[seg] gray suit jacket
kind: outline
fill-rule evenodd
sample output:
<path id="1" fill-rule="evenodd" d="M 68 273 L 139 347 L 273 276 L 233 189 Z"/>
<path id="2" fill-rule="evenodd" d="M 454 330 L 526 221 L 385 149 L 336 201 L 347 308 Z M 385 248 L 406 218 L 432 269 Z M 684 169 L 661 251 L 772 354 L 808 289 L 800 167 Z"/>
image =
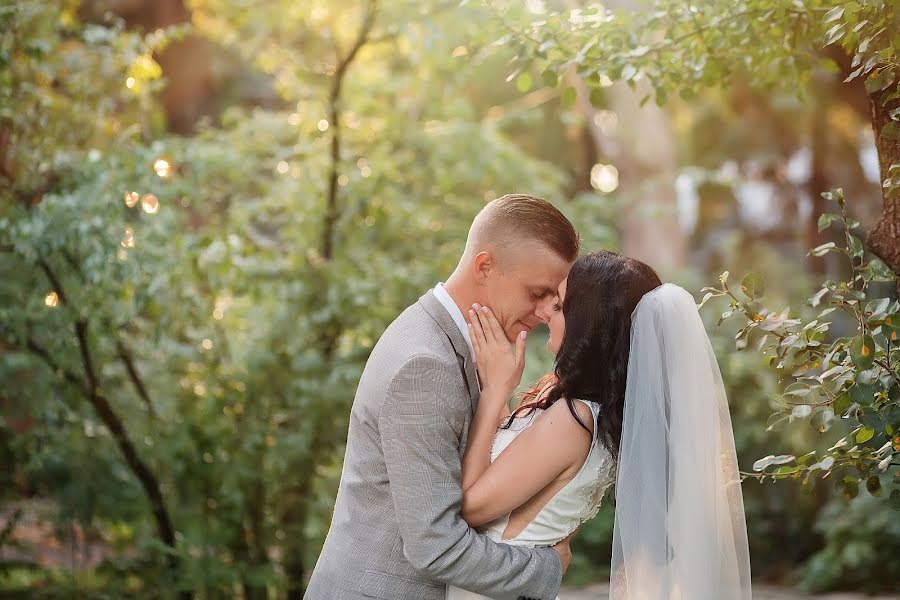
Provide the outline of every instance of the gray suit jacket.
<path id="1" fill-rule="evenodd" d="M 554 600 L 560 588 L 561 564 L 556 552 L 549 548 L 528 548 L 498 543 L 470 528 L 461 517 L 461 459 L 479 394 L 472 357 L 464 338 L 449 314 L 430 291 L 401 314 L 383 333 L 366 363 L 352 407 L 343 469 L 330 529 L 304 596 L 309 600 L 354 600 L 365 598 L 392 600 L 444 600 L 446 583 L 501 600 Z"/>

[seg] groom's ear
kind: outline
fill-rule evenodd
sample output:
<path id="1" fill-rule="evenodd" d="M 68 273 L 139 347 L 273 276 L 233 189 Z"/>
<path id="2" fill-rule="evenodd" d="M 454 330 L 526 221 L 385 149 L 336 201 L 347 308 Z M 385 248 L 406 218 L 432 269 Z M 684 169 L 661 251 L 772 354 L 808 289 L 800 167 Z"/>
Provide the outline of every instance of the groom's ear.
<path id="1" fill-rule="evenodd" d="M 481 284 L 485 283 L 491 274 L 491 271 L 497 268 L 495 259 L 491 253 L 487 251 L 482 251 L 477 254 L 473 261 L 473 273 L 476 283 Z"/>

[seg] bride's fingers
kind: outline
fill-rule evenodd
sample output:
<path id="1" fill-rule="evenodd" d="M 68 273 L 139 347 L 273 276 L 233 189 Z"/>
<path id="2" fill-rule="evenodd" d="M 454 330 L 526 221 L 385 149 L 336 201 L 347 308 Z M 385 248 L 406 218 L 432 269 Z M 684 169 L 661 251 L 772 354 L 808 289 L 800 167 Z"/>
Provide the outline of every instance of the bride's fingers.
<path id="1" fill-rule="evenodd" d="M 525 356 L 526 340 L 527 335 L 525 331 L 521 331 L 518 335 L 516 339 L 515 348 L 515 355 L 516 365 L 520 366 L 524 365 Z"/>
<path id="2" fill-rule="evenodd" d="M 480 342 L 478 339 L 473 326 L 471 322 L 467 322 L 467 325 L 475 356 L 474 357 L 476 364 L 480 362 L 480 358 L 482 353 Z"/>
<path id="3" fill-rule="evenodd" d="M 485 307 L 486 320 L 488 323 L 494 339 L 496 343 L 504 343 L 508 344 L 508 341 L 501 325 L 499 321 L 489 307 Z"/>
<path id="4" fill-rule="evenodd" d="M 492 330 L 489 321 L 487 317 L 488 313 L 488 308 L 484 306 L 479 306 L 476 311 L 483 330 L 484 331 L 485 339 L 492 349 L 496 349 L 496 344 Z"/>
<path id="5" fill-rule="evenodd" d="M 484 307 L 477 305 L 473 305 L 475 317 L 478 323 L 478 328 L 483 338 L 485 351 L 492 350 L 494 343 L 493 336 L 490 330 L 490 328 L 484 313 Z"/>
<path id="6" fill-rule="evenodd" d="M 471 325 L 474 333 L 473 338 L 477 338 L 481 346 L 482 351 L 487 349 L 487 342 L 482 325 L 479 319 L 478 310 L 470 310 L 469 312 Z"/>

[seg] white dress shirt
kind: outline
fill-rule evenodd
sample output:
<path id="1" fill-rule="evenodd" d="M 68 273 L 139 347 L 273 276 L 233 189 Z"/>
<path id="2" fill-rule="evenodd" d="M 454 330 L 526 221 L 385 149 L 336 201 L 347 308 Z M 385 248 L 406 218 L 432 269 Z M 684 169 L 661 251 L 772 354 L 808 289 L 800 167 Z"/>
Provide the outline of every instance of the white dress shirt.
<path id="1" fill-rule="evenodd" d="M 476 357 L 468 328 L 468 322 L 466 321 L 460 308 L 445 289 L 443 282 L 439 282 L 433 290 L 435 296 L 448 312 L 462 334 L 469 348 L 472 359 L 472 364 L 476 367 L 475 372 L 476 384 L 481 390 L 480 375 L 477 368 Z"/>
<path id="2" fill-rule="evenodd" d="M 439 282 L 433 290 L 435 296 L 438 300 L 445 308 L 453 319 L 458 328 L 462 334 L 470 350 L 473 362 L 475 364 L 475 354 L 468 328 L 468 323 L 464 317 L 461 310 L 446 290 L 442 282 Z"/>

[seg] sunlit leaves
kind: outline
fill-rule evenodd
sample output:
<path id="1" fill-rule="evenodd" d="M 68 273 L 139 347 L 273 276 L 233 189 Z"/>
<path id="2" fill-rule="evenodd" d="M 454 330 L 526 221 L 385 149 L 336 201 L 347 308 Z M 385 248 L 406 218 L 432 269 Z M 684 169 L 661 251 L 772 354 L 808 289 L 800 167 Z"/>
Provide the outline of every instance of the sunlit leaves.
<path id="1" fill-rule="evenodd" d="M 784 407 L 771 415 L 766 429 L 770 431 L 793 421 L 806 421 L 821 434 L 834 430 L 840 421 L 855 425 L 855 429 L 838 441 L 818 463 L 806 465 L 800 460 L 797 469 L 780 467 L 767 471 L 767 467 L 776 465 L 772 456 L 760 460 L 754 468 L 765 477 L 809 476 L 815 470 L 840 470 L 845 476 L 845 496 L 855 497 L 858 484 L 874 466 L 886 471 L 899 453 L 889 440 L 900 425 L 900 348 L 896 343 L 896 316 L 900 303 L 890 297 L 870 296 L 870 283 L 877 281 L 896 281 L 896 277 L 881 261 L 867 260 L 861 240 L 849 232 L 860 224 L 846 216 L 842 190 L 835 190 L 822 195 L 838 203 L 841 213 L 822 215 L 819 220 L 820 230 L 840 223 L 844 232 L 844 243 L 828 242 L 810 252 L 814 257 L 837 252 L 852 261 L 851 281 L 826 281 L 809 300 L 810 307 L 826 305 L 817 318 L 807 323 L 791 317 L 787 308 L 779 314 L 764 308 L 757 299 L 761 294 L 762 282 L 752 273 L 741 281 L 741 290 L 750 300 L 742 300 L 728 286 L 726 273 L 720 279 L 721 288 L 704 288 L 704 302 L 723 295 L 730 300 L 731 308 L 723 317 L 739 314 L 746 318 L 746 324 L 737 335 L 737 348 L 746 348 L 752 335 L 756 346 L 783 375 L 786 385 L 779 401 Z M 847 315 L 857 330 L 851 335 L 829 338 L 832 323 L 825 318 L 837 311 Z M 847 448 L 849 438 L 857 445 Z"/>
<path id="2" fill-rule="evenodd" d="M 792 455 L 770 455 L 755 461 L 752 468 L 756 471 L 762 471 L 769 467 L 769 466 L 785 464 L 796 461 L 796 458 Z"/>
<path id="3" fill-rule="evenodd" d="M 272 68 L 284 107 L 247 109 L 233 106 L 189 137 L 168 136 L 139 117 L 156 110 L 141 77 L 154 75 L 145 39 L 102 27 L 90 34 L 102 48 L 85 48 L 110 62 L 85 74 L 59 71 L 67 97 L 33 123 L 17 113 L 20 139 L 36 143 L 25 155 L 63 168 L 46 180 L 36 165 L 21 162 L 23 174 L 11 191 L 29 200 L 28 208 L 16 195 L 0 209 L 0 245 L 14 249 L 0 257 L 13 276 L 0 282 L 0 295 L 15 311 L 3 310 L 3 344 L 19 343 L 30 329 L 62 366 L 79 374 L 79 348 L 71 335 L 77 318 L 91 323 L 90 345 L 102 385 L 149 462 L 160 471 L 191 569 L 206 560 L 190 581 L 213 589 L 222 570 L 242 582 L 252 566 L 231 544 L 239 525 L 256 516 L 262 557 L 273 544 L 319 545 L 332 509 L 318 498 L 333 498 L 352 395 L 370 350 L 391 319 L 454 268 L 471 219 L 487 200 L 515 189 L 554 199 L 563 198 L 567 174 L 531 156 L 470 104 L 467 53 L 453 50 L 468 43 L 468 22 L 446 15 L 432 19 L 429 5 L 386 3 L 373 34 L 379 39 L 361 49 L 342 83 L 340 100 L 332 106 L 334 52 L 346 52 L 364 6 L 331 6 L 311 20 L 310 3 L 286 2 L 249 15 L 245 7 L 205 1 L 198 11 L 199 27 L 233 51 Z M 38 411 L 78 405 L 78 390 L 26 352 L 4 353 L 0 365 L 13 356 L 29 370 L 22 394 Z M 109 458 L 110 470 L 127 471 L 99 426 L 81 427 L 92 415 L 87 407 L 48 428 L 52 435 L 45 443 L 66 460 L 71 447 L 58 432 L 90 430 L 93 451 Z M 591 244 L 605 246 L 592 231 L 613 235 L 592 201 L 573 200 L 561 208 L 578 220 Z M 333 256 L 322 255 L 322 231 L 331 181 L 337 185 Z M 101 518 L 143 524 L 147 503 L 133 499 L 112 510 L 104 506 Z M 126 476 L 83 478 L 88 491 L 103 497 L 109 484 L 137 496 L 137 484 Z M 119 342 L 131 352 L 150 401 L 140 397 L 119 354 Z M 52 73 L 58 66 L 36 47 L 34 61 L 15 66 Z M 60 273 L 66 301 L 38 266 L 42 257 Z M 311 505 L 308 521 L 283 516 L 284 506 Z M 31 98 L 17 98 L 0 108 L 27 106 Z M 335 131 L 341 135 L 340 153 L 331 155 Z M 522 90 L 540 85 L 522 74 Z M 55 481 L 41 493 L 62 494 Z M 431 35 L 440 22 L 444 38 Z M 33 189 L 48 188 L 33 202 Z M 202 545 L 210 554 L 190 554 Z M 85 118 L 72 127 L 71 114 Z M 271 571 L 257 581 L 272 583 Z"/>

